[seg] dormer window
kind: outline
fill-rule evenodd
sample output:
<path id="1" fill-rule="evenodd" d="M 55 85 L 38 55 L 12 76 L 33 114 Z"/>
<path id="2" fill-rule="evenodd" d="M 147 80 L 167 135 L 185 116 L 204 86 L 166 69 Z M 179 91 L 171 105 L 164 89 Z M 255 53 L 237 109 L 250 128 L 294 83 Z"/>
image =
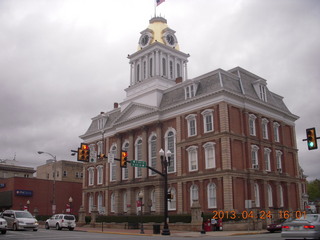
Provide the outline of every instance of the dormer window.
<path id="1" fill-rule="evenodd" d="M 260 99 L 265 102 L 267 102 L 266 87 L 267 86 L 261 85 L 259 87 L 260 95 Z"/>
<path id="2" fill-rule="evenodd" d="M 188 99 L 194 97 L 197 89 L 197 85 L 196 84 L 192 84 L 185 87 L 185 99 Z"/>
<path id="3" fill-rule="evenodd" d="M 103 129 L 107 119 L 104 117 L 100 117 L 102 118 L 98 119 L 98 128 L 99 130 Z"/>
<path id="4" fill-rule="evenodd" d="M 253 84 L 253 86 L 260 100 L 265 101 L 263 102 L 267 102 L 267 93 L 266 80 L 260 79 L 256 80 Z"/>

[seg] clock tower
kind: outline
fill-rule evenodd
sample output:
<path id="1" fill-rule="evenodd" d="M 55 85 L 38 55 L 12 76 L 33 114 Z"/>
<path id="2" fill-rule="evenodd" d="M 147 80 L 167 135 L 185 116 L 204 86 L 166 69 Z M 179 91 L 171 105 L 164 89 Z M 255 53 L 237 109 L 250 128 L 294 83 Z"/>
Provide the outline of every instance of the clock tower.
<path id="1" fill-rule="evenodd" d="M 127 98 L 121 103 L 122 109 L 126 108 L 129 104 L 133 102 L 142 104 L 146 104 L 153 107 L 158 107 L 162 98 L 162 92 L 176 84 L 176 80 L 183 81 L 187 79 L 187 65 L 189 54 L 186 54 L 180 51 L 177 38 L 174 31 L 168 27 L 166 18 L 161 17 L 154 17 L 149 22 L 148 28 L 142 31 L 138 43 L 138 50 L 134 53 L 128 56 L 130 67 L 130 86 L 125 90 L 127 93 Z"/>

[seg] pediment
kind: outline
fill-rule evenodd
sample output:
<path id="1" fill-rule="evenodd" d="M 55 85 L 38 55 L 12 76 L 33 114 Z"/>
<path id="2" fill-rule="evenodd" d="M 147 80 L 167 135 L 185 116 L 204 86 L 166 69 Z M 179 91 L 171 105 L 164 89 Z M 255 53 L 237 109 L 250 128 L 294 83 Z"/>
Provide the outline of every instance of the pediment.
<path id="1" fill-rule="evenodd" d="M 130 103 L 123 111 L 120 115 L 116 122 L 118 123 L 127 121 L 153 112 L 157 110 L 157 108 L 148 105 L 137 103 Z"/>

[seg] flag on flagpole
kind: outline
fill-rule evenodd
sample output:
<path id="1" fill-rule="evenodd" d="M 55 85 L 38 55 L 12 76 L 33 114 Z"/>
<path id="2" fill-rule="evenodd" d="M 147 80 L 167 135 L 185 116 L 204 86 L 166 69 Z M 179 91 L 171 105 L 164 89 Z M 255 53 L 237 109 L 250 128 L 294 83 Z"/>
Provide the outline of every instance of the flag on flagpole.
<path id="1" fill-rule="evenodd" d="M 165 0 L 156 0 L 157 7 L 158 6 L 162 3 L 166 1 Z"/>

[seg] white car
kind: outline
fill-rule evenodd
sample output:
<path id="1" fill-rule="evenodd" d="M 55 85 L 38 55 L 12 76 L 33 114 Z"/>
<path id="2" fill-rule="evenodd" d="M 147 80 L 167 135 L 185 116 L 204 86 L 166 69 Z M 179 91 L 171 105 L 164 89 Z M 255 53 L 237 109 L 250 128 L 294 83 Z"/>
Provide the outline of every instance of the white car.
<path id="1" fill-rule="evenodd" d="M 76 226 L 75 220 L 76 222 L 76 220 L 74 215 L 66 214 L 55 214 L 57 215 L 53 215 L 50 219 L 46 220 L 45 227 L 46 229 L 55 228 L 58 230 L 60 230 L 63 228 L 68 228 L 71 232 Z"/>
<path id="2" fill-rule="evenodd" d="M 38 221 L 32 216 L 30 212 L 26 211 L 18 210 L 5 210 L 2 215 L 2 216 L 7 222 L 8 228 L 15 230 L 30 229 L 34 230 L 32 231 L 37 231 L 38 229 Z"/>
<path id="3" fill-rule="evenodd" d="M 306 214 L 297 219 L 291 220 L 293 221 L 285 222 L 282 226 L 281 238 L 292 239 L 319 239 L 320 237 L 320 214 Z"/>
<path id="4" fill-rule="evenodd" d="M 0 230 L 2 234 L 6 234 L 7 228 L 7 224 L 6 220 L 0 217 Z"/>

